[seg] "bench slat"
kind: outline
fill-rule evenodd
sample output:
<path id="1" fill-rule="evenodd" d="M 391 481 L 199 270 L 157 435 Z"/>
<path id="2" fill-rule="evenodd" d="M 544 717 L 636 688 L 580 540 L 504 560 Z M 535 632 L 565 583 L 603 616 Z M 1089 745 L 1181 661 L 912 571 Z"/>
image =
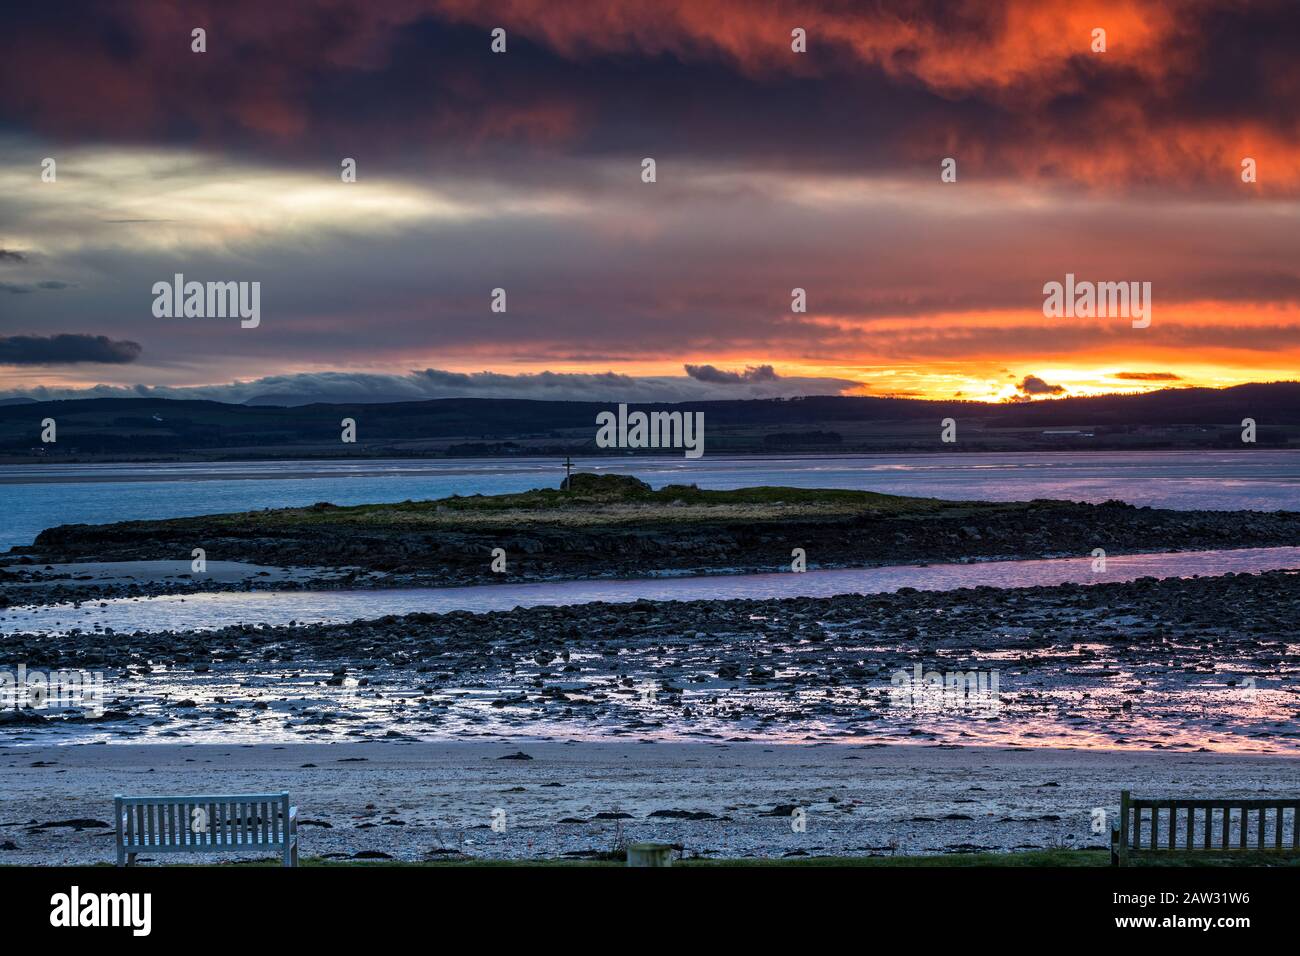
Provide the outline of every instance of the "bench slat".
<path id="1" fill-rule="evenodd" d="M 173 795 L 121 797 L 124 806 L 133 806 L 137 804 L 154 805 L 173 803 L 179 804 L 201 800 L 217 799 L 216 795 L 190 795 Z M 279 800 L 283 793 L 221 794 L 218 799 L 236 801 Z"/>
<path id="2" fill-rule="evenodd" d="M 1247 803 L 1252 809 L 1259 807 L 1272 808 L 1279 806 L 1292 807 L 1296 802 L 1294 798 L 1254 799 L 1250 798 L 1232 799 L 1187 799 L 1183 800 L 1161 799 L 1144 799 L 1132 798 L 1131 807 L 1149 808 L 1156 806 L 1163 808 L 1175 806 L 1181 809 L 1193 806 L 1199 809 L 1210 807 L 1215 809 L 1228 808 L 1236 809 Z"/>

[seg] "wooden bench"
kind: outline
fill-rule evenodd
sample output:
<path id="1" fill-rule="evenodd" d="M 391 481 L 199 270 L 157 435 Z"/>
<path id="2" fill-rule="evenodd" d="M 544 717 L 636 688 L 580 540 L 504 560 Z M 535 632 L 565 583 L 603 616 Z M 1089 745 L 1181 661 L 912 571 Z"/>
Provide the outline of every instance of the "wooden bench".
<path id="1" fill-rule="evenodd" d="M 273 849 L 282 854 L 284 867 L 296 866 L 298 861 L 297 808 L 289 805 L 289 793 L 271 794 L 168 796 L 115 796 L 115 814 L 117 866 L 132 865 L 138 853 L 211 853 Z"/>
<path id="2" fill-rule="evenodd" d="M 1121 793 L 1119 818 L 1111 834 L 1112 864 L 1126 866 L 1136 856 L 1151 853 L 1257 852 L 1300 853 L 1300 796 L 1277 799 L 1141 799 L 1132 797 L 1129 790 Z"/>

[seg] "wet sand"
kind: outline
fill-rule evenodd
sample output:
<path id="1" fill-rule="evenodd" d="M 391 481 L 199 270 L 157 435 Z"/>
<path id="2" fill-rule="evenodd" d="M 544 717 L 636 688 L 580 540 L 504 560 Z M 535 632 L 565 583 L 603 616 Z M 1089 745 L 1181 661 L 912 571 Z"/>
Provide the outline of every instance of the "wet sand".
<path id="1" fill-rule="evenodd" d="M 87 823 L 111 823 L 113 794 L 289 792 L 301 815 L 305 855 L 387 854 L 394 859 L 580 857 L 610 850 L 618 840 L 654 840 L 680 845 L 687 854 L 720 857 L 807 855 L 903 855 L 1105 846 L 1106 835 L 1092 833 L 1093 808 L 1116 812 L 1121 788 L 1138 795 L 1257 797 L 1296 792 L 1300 771 L 1296 757 L 973 747 L 539 741 L 516 739 L 438 743 L 375 742 L 266 745 L 98 745 L 0 748 L 0 863 L 39 864 L 112 862 L 112 831 Z M 791 827 L 793 808 L 805 810 L 806 832 Z M 496 809 L 505 810 L 505 832 L 490 827 Z M 85 829 L 41 824 L 81 821 Z"/>

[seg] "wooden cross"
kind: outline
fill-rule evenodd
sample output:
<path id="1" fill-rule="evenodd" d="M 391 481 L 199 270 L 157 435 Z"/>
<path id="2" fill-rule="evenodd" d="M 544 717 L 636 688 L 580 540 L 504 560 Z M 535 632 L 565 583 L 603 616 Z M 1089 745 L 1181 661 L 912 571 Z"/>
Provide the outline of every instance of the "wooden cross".
<path id="1" fill-rule="evenodd" d="M 571 469 L 573 466 L 570 456 L 566 456 L 566 460 L 563 464 L 566 469 L 565 489 L 571 491 L 570 479 L 571 475 Z"/>

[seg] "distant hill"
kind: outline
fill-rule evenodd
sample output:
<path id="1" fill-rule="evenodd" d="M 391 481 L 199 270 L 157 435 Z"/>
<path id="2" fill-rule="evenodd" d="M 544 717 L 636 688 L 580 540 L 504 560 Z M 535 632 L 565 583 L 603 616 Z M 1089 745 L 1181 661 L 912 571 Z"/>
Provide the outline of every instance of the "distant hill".
<path id="1" fill-rule="evenodd" d="M 246 405 L 150 398 L 96 398 L 53 402 L 7 401 L 0 404 L 0 455 L 10 460 L 199 458 L 334 457 L 608 454 L 595 446 L 595 417 L 617 403 L 468 398 L 372 404 Z M 1166 448 L 1239 446 L 1242 419 L 1256 419 L 1259 446 L 1300 448 L 1300 382 L 1243 385 L 1225 389 L 1181 388 L 1142 394 L 1071 398 L 1015 404 L 862 397 L 845 397 L 632 404 L 631 409 L 704 412 L 707 454 L 1026 450 L 1049 448 Z M 941 419 L 958 422 L 958 443 L 938 443 Z M 40 421 L 55 418 L 58 442 L 42 446 Z M 357 421 L 357 443 L 339 441 L 343 418 Z"/>

